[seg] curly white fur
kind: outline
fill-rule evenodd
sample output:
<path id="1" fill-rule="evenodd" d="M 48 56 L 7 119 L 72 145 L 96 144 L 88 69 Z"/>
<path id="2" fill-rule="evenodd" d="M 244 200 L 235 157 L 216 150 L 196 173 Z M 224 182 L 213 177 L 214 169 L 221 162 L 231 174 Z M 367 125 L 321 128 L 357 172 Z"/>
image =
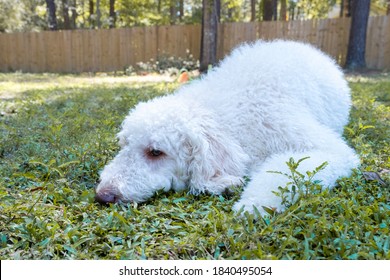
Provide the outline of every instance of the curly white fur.
<path id="1" fill-rule="evenodd" d="M 349 176 L 359 161 L 354 151 L 343 141 L 341 134 L 347 122 L 351 103 L 349 89 L 341 71 L 332 59 L 310 45 L 288 41 L 259 42 L 247 44 L 236 49 L 207 75 L 179 89 L 175 94 L 154 99 L 137 105 L 126 118 L 118 135 L 122 149 L 112 162 L 105 167 L 101 175 L 101 181 L 96 190 L 98 199 L 105 202 L 130 201 L 142 202 L 148 199 L 158 190 L 180 190 L 188 188 L 193 194 L 206 193 L 218 194 L 235 185 L 241 185 L 243 176 L 249 175 L 251 180 L 245 188 L 241 198 L 234 206 L 235 210 L 243 209 L 252 212 L 254 206 L 263 214 L 263 206 L 284 210 L 280 198 L 272 194 L 280 186 L 285 186 L 288 179 L 280 175 L 267 172 L 272 171 L 288 172 L 286 162 L 291 157 L 298 159 L 309 156 L 300 166 L 300 170 L 312 170 L 324 162 L 328 162 L 327 167 L 316 175 L 315 180 L 321 180 L 324 187 L 332 187 L 340 176 Z M 157 151 L 162 154 L 153 155 Z"/>

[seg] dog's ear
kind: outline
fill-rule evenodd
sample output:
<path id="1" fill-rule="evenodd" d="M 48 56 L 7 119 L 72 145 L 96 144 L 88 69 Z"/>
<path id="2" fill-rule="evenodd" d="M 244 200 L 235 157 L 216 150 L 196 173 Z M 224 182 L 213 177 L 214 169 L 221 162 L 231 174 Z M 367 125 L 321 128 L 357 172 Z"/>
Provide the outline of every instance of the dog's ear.
<path id="1" fill-rule="evenodd" d="M 202 118 L 201 123 L 197 123 L 197 129 L 191 131 L 191 135 L 187 138 L 188 142 L 186 144 L 189 150 L 189 156 L 187 160 L 189 182 L 190 192 L 196 194 L 205 192 L 217 194 L 221 193 L 231 186 L 242 184 L 242 178 L 246 173 L 246 167 L 249 157 L 238 144 L 217 125 L 213 119 L 206 119 Z"/>

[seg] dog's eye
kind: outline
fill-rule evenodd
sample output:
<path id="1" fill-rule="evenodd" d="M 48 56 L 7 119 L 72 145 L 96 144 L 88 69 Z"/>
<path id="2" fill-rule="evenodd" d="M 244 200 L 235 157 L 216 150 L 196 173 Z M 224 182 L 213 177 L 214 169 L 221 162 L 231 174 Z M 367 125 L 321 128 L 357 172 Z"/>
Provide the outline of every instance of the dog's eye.
<path id="1" fill-rule="evenodd" d="M 156 158 L 161 157 L 164 153 L 161 151 L 157 149 L 152 149 L 150 150 L 149 150 L 147 154 L 148 154 L 148 156 L 152 158 Z"/>
<path id="2" fill-rule="evenodd" d="M 155 157 L 157 157 L 161 155 L 162 153 L 160 150 L 152 149 L 150 152 L 151 155 Z"/>

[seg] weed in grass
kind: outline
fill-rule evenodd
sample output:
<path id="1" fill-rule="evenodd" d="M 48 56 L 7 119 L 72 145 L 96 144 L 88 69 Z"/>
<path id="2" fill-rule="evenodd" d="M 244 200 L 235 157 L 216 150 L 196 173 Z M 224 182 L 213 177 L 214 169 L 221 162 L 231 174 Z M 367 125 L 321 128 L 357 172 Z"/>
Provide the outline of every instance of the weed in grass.
<path id="1" fill-rule="evenodd" d="M 282 199 L 282 205 L 286 208 L 288 208 L 299 199 L 308 199 L 310 195 L 315 195 L 319 194 L 322 190 L 321 182 L 313 179 L 316 174 L 325 168 L 328 163 L 326 161 L 312 171 L 307 170 L 305 175 L 297 170 L 301 162 L 308 159 L 310 157 L 306 157 L 296 161 L 291 157 L 286 164 L 290 172 L 289 174 L 277 171 L 270 171 L 268 172 L 277 174 L 288 177 L 289 181 L 285 186 L 279 186 L 278 191 L 273 193 Z M 273 209 L 265 208 L 268 213 L 272 215 L 275 212 L 271 210 Z"/>

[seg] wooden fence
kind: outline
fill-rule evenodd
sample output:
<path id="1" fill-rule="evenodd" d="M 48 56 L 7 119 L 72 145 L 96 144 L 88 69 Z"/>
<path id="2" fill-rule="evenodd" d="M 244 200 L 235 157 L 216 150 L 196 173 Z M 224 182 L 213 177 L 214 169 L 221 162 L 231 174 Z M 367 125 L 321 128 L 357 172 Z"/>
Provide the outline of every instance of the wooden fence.
<path id="1" fill-rule="evenodd" d="M 164 56 L 185 57 L 189 51 L 195 59 L 199 59 L 200 47 L 201 27 L 197 25 L 175 26 L 135 27 L 134 28 L 101 30 L 79 30 L 51 32 L 52 31 L 6 34 L 0 32 L 0 71 L 4 72 L 20 70 L 24 72 L 69 72 L 73 73 L 91 72 L 119 71 L 139 62 L 144 62 Z M 219 26 L 218 57 L 221 58 L 231 51 L 233 47 L 242 42 L 263 39 L 268 40 L 278 38 L 297 40 L 312 43 L 335 58 L 342 66 L 345 61 L 349 34 L 350 18 L 341 18 L 339 19 L 325 19 L 319 20 L 236 23 L 224 23 Z M 366 53 L 367 67 L 377 69 L 390 69 L 390 16 L 383 16 L 369 18 Z"/>

